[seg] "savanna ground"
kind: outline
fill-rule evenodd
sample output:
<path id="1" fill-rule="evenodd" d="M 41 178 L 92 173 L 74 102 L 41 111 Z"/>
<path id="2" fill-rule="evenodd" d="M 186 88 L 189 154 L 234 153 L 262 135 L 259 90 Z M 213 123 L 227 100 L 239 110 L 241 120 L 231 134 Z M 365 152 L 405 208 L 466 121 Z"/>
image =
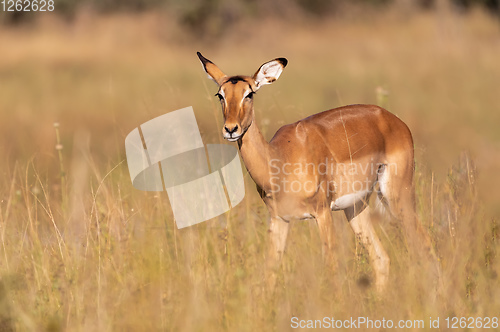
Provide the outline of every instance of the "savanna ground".
<path id="1" fill-rule="evenodd" d="M 0 330 L 66 331 L 250 331 L 289 330 L 292 316 L 307 319 L 364 317 L 399 320 L 423 319 L 427 331 L 429 317 L 441 317 L 441 330 L 445 330 L 444 317 L 500 317 L 498 196 L 500 157 L 500 108 L 498 101 L 500 77 L 500 23 L 486 14 L 473 11 L 465 16 L 452 13 L 386 13 L 353 15 L 316 23 L 307 18 L 291 22 L 267 19 L 257 24 L 238 24 L 222 36 L 200 40 L 165 17 L 153 14 L 101 16 L 80 14 L 72 24 L 49 17 L 22 27 L 1 27 L 0 36 Z M 267 230 L 267 212 L 246 172 L 247 193 L 243 202 L 225 215 L 193 227 L 177 231 L 166 193 L 141 192 L 132 187 L 125 159 L 124 138 L 140 124 L 159 115 L 188 106 L 193 106 L 205 143 L 220 142 L 221 116 L 213 83 L 207 79 L 195 54 L 200 51 L 229 74 L 252 74 L 265 60 L 285 56 L 290 63 L 276 84 L 262 88 L 255 99 L 256 119 L 268 140 L 280 126 L 326 109 L 353 103 L 379 103 L 407 122 L 415 138 L 417 207 L 420 220 L 430 234 L 442 267 L 443 287 L 439 296 L 421 268 L 409 259 L 398 222 L 378 214 L 376 229 L 391 257 L 390 288 L 381 296 L 375 292 L 366 252 L 356 239 L 342 214 L 333 213 L 340 266 L 334 273 L 323 266 L 318 233 L 313 222 L 293 222 L 275 294 L 268 301 L 261 294 L 261 281 Z"/>

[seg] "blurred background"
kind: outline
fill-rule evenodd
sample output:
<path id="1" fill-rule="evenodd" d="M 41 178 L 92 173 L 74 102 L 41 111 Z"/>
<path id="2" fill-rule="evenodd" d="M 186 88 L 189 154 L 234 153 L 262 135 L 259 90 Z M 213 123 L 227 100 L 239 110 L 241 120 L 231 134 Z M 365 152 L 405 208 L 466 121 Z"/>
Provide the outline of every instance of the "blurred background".
<path id="1" fill-rule="evenodd" d="M 500 73 L 498 62 L 500 4 L 495 0 L 360 0 L 356 1 L 300 0 L 261 1 L 255 0 L 162 1 L 158 0 L 96 1 L 65 1 L 58 1 L 53 12 L 0 12 L 1 120 L 5 127 L 1 158 L 11 162 L 36 155 L 42 159 L 55 153 L 53 122 L 60 122 L 65 155 L 70 156 L 75 132 L 86 131 L 91 137 L 93 153 L 103 158 L 123 158 L 123 138 L 136 125 L 154 116 L 182 107 L 193 105 L 207 134 L 218 136 L 220 115 L 212 109 L 215 88 L 200 70 L 195 52 L 200 51 L 229 74 L 252 74 L 263 62 L 276 57 L 287 57 L 290 63 L 279 83 L 262 91 L 256 101 L 257 117 L 262 122 L 268 138 L 282 125 L 329 108 L 355 103 L 380 103 L 408 123 L 414 134 L 418 156 L 437 177 L 445 177 L 449 166 L 464 149 L 471 153 L 479 167 L 479 182 L 484 189 L 482 197 L 497 214 L 495 188 L 500 185 L 498 145 L 500 138 L 497 128 L 500 118 L 496 97 Z"/>
<path id="2" fill-rule="evenodd" d="M 0 327 L 24 330 L 114 330 L 118 329 L 217 330 L 286 328 L 291 313 L 386 314 L 414 315 L 498 313 L 497 264 L 500 171 L 500 103 L 500 2 L 496 0 L 281 0 L 275 1 L 253 0 L 124 0 L 84 1 L 58 0 L 52 12 L 0 12 L 0 235 Z M 253 74 L 263 62 L 285 56 L 290 62 L 278 81 L 261 89 L 255 99 L 256 120 L 268 140 L 279 127 L 323 110 L 354 103 L 379 104 L 406 121 L 415 138 L 418 207 L 421 220 L 432 235 L 449 281 L 444 304 L 413 302 L 414 293 L 393 294 L 393 301 L 377 309 L 375 296 L 360 285 L 372 274 L 364 253 L 339 216 L 335 218 L 348 262 L 337 286 L 324 279 L 311 294 L 306 285 L 323 271 L 315 257 L 320 251 L 312 225 L 298 226 L 290 254 L 285 260 L 284 289 L 279 297 L 284 309 L 262 312 L 267 305 L 254 298 L 251 283 L 265 245 L 267 212 L 247 174 L 247 201 L 218 221 L 224 226 L 215 230 L 206 225 L 184 233 L 176 231 L 166 194 L 137 192 L 131 185 L 125 160 L 124 139 L 129 132 L 147 120 L 179 108 L 193 106 L 205 143 L 220 142 L 222 121 L 214 83 L 206 78 L 195 52 L 199 51 L 228 74 Z M 382 239 L 390 248 L 394 271 L 405 271 L 404 240 L 389 236 Z M 325 290 L 336 294 L 336 306 L 324 297 Z M 205 309 L 190 313 L 193 303 L 203 303 Z M 412 285 L 413 279 L 404 279 L 401 274 L 400 285 Z"/>

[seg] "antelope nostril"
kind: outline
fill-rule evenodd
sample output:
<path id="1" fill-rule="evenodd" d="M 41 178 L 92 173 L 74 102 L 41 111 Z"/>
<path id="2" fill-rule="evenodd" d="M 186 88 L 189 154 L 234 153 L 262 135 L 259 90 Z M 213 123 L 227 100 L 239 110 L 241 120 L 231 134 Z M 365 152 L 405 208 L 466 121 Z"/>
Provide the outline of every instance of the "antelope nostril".
<path id="1" fill-rule="evenodd" d="M 228 126 L 224 126 L 225 131 L 229 133 L 230 134 L 231 134 L 237 131 L 238 127 L 238 125 L 235 125 L 232 129 L 227 127 Z"/>

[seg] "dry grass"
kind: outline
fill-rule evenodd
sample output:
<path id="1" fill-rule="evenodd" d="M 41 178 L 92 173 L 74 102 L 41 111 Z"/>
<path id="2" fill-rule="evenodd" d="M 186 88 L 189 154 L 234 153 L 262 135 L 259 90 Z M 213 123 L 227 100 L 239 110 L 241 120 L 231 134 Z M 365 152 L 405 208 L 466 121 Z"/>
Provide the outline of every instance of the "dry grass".
<path id="1" fill-rule="evenodd" d="M 292 316 L 308 319 L 367 316 L 373 319 L 424 319 L 428 330 L 428 317 L 451 317 L 494 317 L 500 311 L 499 264 L 498 196 L 500 156 L 498 85 L 500 81 L 500 33 L 498 23 L 479 12 L 466 16 L 410 15 L 403 17 L 389 13 L 383 17 L 367 15 L 318 24 L 301 20 L 294 24 L 267 20 L 250 28 L 243 23 L 222 39 L 202 41 L 185 34 L 168 19 L 150 14 L 136 17 L 119 16 L 102 19 L 83 14 L 72 26 L 48 18 L 30 27 L 0 30 L 0 126 L 0 238 L 0 330 L 116 330 L 229 331 L 288 330 Z M 423 270 L 409 261 L 398 224 L 381 216 L 376 227 L 392 259 L 391 289 L 383 296 L 377 296 L 370 284 L 371 272 L 364 250 L 355 240 L 343 216 L 335 214 L 336 236 L 342 264 L 334 274 L 323 266 L 317 231 L 312 223 L 298 222 L 293 225 L 275 296 L 269 302 L 259 295 L 266 241 L 267 211 L 248 176 L 246 200 L 222 218 L 186 229 L 176 230 L 166 194 L 140 192 L 131 186 L 124 154 L 124 138 L 134 127 L 158 115 L 192 104 L 206 142 L 219 142 L 221 117 L 212 95 L 215 90 L 202 71 L 195 54 L 198 49 L 230 73 L 251 74 L 263 61 L 285 55 L 291 62 L 278 82 L 261 90 L 256 98 L 257 119 L 268 139 L 280 125 L 319 111 L 348 103 L 375 103 L 377 86 L 390 92 L 385 106 L 406 121 L 414 133 L 417 153 L 417 194 L 420 219 L 431 234 L 441 261 L 444 284 L 442 294 L 436 295 Z M 58 155 L 54 121 L 59 123 L 62 160 Z"/>

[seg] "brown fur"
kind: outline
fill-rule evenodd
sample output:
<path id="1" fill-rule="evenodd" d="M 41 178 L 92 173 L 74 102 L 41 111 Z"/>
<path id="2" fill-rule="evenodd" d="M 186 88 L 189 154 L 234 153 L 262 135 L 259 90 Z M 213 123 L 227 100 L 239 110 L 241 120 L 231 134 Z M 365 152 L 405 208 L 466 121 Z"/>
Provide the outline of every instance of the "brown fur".
<path id="1" fill-rule="evenodd" d="M 374 268 L 377 288 L 381 291 L 387 283 L 389 272 L 389 259 L 370 221 L 368 202 L 377 182 L 381 182 L 379 196 L 386 204 L 393 216 L 401 220 L 404 229 L 411 239 L 417 238 L 410 245 L 421 251 L 432 252 L 429 239 L 416 219 L 413 177 L 414 169 L 414 156 L 412 135 L 406 124 L 397 117 L 383 108 L 372 105 L 350 105 L 315 114 L 297 122 L 280 128 L 268 144 L 256 125 L 252 99 L 244 98 L 248 91 L 255 91 L 262 85 L 275 81 L 277 77 L 267 77 L 263 83 L 256 81 L 260 70 L 261 77 L 270 74 L 261 70 L 269 67 L 269 72 L 287 64 L 286 59 L 280 58 L 264 64 L 253 76 L 227 76 L 211 62 L 199 55 L 202 63 L 209 63 L 210 67 L 205 67 L 206 71 L 219 86 L 219 94 L 226 96 L 221 101 L 224 117 L 223 134 L 228 138 L 237 139 L 242 158 L 271 215 L 270 230 L 271 248 L 268 255 L 270 265 L 275 265 L 280 259 L 284 250 L 290 219 L 316 218 L 319 227 L 324 256 L 332 256 L 332 223 L 331 208 L 343 210 L 354 231 L 361 239 L 368 251 Z M 276 183 L 296 184 L 288 190 L 283 185 L 277 190 Z M 327 164 L 328 172 L 319 172 L 322 163 Z M 236 131 L 228 135 L 228 129 Z M 271 285 L 276 280 L 271 276 Z"/>

